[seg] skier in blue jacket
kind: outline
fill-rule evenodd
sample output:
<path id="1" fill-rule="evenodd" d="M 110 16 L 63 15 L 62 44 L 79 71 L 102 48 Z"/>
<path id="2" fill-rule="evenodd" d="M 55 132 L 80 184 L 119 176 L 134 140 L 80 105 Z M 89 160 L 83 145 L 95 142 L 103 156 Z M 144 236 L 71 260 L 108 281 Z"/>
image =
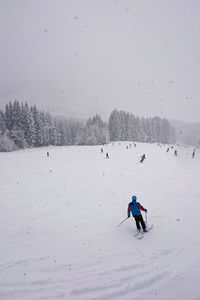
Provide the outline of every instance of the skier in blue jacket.
<path id="1" fill-rule="evenodd" d="M 137 199 L 136 195 L 132 196 L 132 203 L 131 201 L 128 205 L 127 215 L 128 213 L 128 219 L 130 216 L 130 212 L 131 212 L 133 217 L 134 217 L 136 224 L 137 229 L 140 231 L 142 225 L 142 227 L 144 232 L 146 232 L 146 226 L 142 216 L 141 211 L 142 210 L 146 212 L 147 212 L 147 208 L 146 210 L 140 203 L 136 201 Z"/>
<path id="2" fill-rule="evenodd" d="M 144 153 L 141 157 L 140 163 L 144 163 L 143 162 L 146 157 L 145 158 L 145 154 Z"/>

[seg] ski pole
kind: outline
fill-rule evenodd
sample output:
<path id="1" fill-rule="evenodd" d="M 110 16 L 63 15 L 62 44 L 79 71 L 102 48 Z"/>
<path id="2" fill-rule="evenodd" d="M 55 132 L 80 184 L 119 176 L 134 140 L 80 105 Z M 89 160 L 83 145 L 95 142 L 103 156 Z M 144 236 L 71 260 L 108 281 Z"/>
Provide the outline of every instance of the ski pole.
<path id="1" fill-rule="evenodd" d="M 128 217 L 127 217 L 116 227 L 118 227 L 124 223 L 127 218 L 128 220 Z"/>
<path id="2" fill-rule="evenodd" d="M 148 228 L 147 216 L 147 212 L 145 212 L 145 219 L 146 227 Z"/>

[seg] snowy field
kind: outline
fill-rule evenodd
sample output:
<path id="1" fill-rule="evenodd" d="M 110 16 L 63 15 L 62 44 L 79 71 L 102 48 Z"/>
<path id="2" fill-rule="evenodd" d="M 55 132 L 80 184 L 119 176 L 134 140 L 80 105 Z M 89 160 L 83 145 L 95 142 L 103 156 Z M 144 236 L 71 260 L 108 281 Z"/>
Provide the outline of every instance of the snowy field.
<path id="1" fill-rule="evenodd" d="M 156 144 L 137 143 L 137 147 L 125 148 L 130 142 L 105 145 L 103 154 L 100 146 L 51 147 L 18 151 L 9 153 L 0 153 L 0 300 L 48 300 L 55 299 L 80 300 L 200 300 L 200 287 L 199 282 L 200 270 L 200 151 L 196 151 L 196 157 L 192 158 L 192 148 L 176 147 L 179 156 L 174 157 L 174 148 L 166 153 L 167 145 L 161 147 Z M 127 206 L 133 195 L 137 195 L 139 201 L 148 211 L 148 224 L 154 224 L 154 228 L 140 240 L 135 237 L 136 227 L 132 217 L 124 222 L 118 229 L 117 225 L 127 216 Z M 146 158 L 143 164 L 139 163 L 139 158 L 145 152 Z M 110 156 L 109 160 L 104 157 L 107 151 Z M 51 157 L 45 156 L 48 150 Z"/>

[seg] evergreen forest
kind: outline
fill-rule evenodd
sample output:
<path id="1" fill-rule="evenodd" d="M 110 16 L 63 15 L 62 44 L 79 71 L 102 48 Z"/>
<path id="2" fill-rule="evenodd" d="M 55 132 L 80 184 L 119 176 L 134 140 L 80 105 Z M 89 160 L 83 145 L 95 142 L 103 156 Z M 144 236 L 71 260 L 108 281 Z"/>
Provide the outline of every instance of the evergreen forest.
<path id="1" fill-rule="evenodd" d="M 31 106 L 27 103 L 21 103 L 16 100 L 5 105 L 5 110 L 0 110 L 0 150 L 5 152 L 20 149 L 45 146 L 53 145 L 57 146 L 70 145 L 102 145 L 114 141 L 129 141 L 155 143 L 175 143 L 175 137 L 174 130 L 167 119 L 163 119 L 159 117 L 149 118 L 141 118 L 131 113 L 125 111 L 114 109 L 111 113 L 108 122 L 104 122 L 101 117 L 97 114 L 87 120 L 78 120 L 70 118 L 60 118 L 53 116 L 48 112 L 44 112 L 35 106 Z"/>

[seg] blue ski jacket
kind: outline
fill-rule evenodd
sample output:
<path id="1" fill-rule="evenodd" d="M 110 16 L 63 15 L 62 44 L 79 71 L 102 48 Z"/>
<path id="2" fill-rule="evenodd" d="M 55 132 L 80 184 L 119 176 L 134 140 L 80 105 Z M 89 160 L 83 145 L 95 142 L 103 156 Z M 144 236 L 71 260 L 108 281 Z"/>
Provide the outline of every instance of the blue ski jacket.
<path id="1" fill-rule="evenodd" d="M 141 213 L 140 209 L 141 210 L 142 210 L 146 212 L 148 210 L 146 209 L 138 202 L 135 201 L 137 200 L 134 200 L 128 204 L 128 209 L 127 214 L 128 212 L 128 217 L 130 217 L 130 212 L 131 212 L 133 216 L 140 215 Z"/>

